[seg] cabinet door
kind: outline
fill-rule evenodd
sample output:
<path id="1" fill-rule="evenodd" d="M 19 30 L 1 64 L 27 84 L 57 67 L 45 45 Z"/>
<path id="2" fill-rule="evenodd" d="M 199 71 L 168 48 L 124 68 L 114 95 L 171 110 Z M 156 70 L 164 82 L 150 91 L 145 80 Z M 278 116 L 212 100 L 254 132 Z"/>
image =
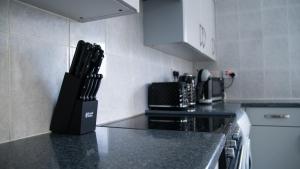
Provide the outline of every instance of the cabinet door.
<path id="1" fill-rule="evenodd" d="M 215 11 L 214 0 L 201 0 L 204 2 L 203 5 L 203 10 L 205 13 L 203 20 L 203 24 L 205 29 L 206 39 L 204 43 L 205 45 L 204 49 L 204 53 L 212 57 L 213 58 L 215 58 L 214 44 L 215 32 Z"/>
<path id="2" fill-rule="evenodd" d="M 215 22 L 214 11 L 215 13 L 214 4 L 214 0 L 182 0 L 183 4 L 184 31 L 184 41 L 199 50 L 204 54 L 210 57 L 214 58 L 216 58 L 212 56 L 212 38 L 214 38 L 215 26 Z"/>
<path id="3" fill-rule="evenodd" d="M 300 169 L 300 128 L 294 127 L 283 127 L 261 126 L 252 126 L 250 135 L 251 139 L 252 152 L 253 162 L 253 169 Z"/>
<path id="4" fill-rule="evenodd" d="M 201 41 L 203 38 L 203 33 L 202 29 L 203 25 L 203 15 L 205 15 L 203 10 L 202 9 L 204 0 L 182 0 L 183 6 L 183 26 L 184 34 L 183 32 L 184 38 L 184 42 L 188 43 L 189 44 L 203 53 L 203 46 L 201 46 L 202 42 Z"/>

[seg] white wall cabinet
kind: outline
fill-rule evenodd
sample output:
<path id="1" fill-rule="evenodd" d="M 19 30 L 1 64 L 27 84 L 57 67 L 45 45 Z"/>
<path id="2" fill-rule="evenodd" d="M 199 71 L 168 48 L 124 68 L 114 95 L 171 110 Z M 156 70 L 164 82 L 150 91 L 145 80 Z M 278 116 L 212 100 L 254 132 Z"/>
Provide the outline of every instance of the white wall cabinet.
<path id="1" fill-rule="evenodd" d="M 21 1 L 40 8 L 72 19 L 81 22 L 85 22 L 108 18 L 118 16 L 131 14 L 139 12 L 140 0 L 21 0 Z"/>
<path id="2" fill-rule="evenodd" d="M 163 0 L 165 1 L 157 0 L 149 0 L 143 2 L 144 16 L 144 39 L 146 45 L 160 50 L 169 54 L 181 57 L 190 60 L 201 60 L 205 61 L 210 60 L 215 60 L 215 13 L 214 0 Z"/>
<path id="3" fill-rule="evenodd" d="M 252 126 L 250 136 L 251 141 L 253 162 L 253 169 L 298 169 L 300 165 L 300 124 L 299 126 L 300 118 L 300 108 L 246 108 L 246 111 L 250 119 Z"/>

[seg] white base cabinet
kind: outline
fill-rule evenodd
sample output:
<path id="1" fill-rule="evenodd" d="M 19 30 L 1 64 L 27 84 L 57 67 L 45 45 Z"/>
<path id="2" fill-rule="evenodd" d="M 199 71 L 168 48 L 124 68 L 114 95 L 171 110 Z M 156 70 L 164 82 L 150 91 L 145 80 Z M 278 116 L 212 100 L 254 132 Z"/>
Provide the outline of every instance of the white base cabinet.
<path id="1" fill-rule="evenodd" d="M 250 136 L 251 141 L 252 161 L 252 169 L 300 169 L 300 108 L 246 108 L 246 111 L 249 117 L 252 124 Z"/>
<path id="2" fill-rule="evenodd" d="M 251 147 L 252 152 L 253 162 L 253 169 L 300 169 L 300 128 L 294 127 L 283 127 L 261 126 L 253 126 L 251 130 L 251 134 L 250 134 L 252 149 Z"/>

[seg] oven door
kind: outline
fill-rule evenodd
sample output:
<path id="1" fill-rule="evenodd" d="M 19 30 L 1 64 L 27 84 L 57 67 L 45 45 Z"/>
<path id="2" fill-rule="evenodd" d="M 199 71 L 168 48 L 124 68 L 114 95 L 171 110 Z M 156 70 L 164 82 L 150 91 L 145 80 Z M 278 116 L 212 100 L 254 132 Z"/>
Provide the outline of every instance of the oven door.
<path id="1" fill-rule="evenodd" d="M 247 139 L 243 144 L 243 145 L 240 155 L 239 161 L 239 165 L 238 169 L 251 169 L 251 156 L 250 143 L 250 139 Z"/>

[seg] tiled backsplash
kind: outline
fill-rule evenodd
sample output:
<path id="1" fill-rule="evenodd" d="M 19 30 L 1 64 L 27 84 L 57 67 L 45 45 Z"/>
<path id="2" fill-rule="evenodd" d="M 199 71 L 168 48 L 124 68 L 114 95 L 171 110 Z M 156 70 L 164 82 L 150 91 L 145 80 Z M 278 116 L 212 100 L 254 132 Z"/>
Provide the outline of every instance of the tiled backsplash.
<path id="1" fill-rule="evenodd" d="M 105 75 L 98 95 L 99 101 L 97 124 L 127 117 L 142 113 L 146 108 L 146 84 L 155 81 L 172 80 L 171 68 L 184 72 L 192 72 L 193 63 L 160 52 L 143 45 L 142 18 L 140 14 L 131 15 L 83 24 L 74 22 L 67 19 L 21 3 L 17 1 L 0 0 L 0 118 L 0 143 L 43 133 L 48 132 L 53 109 L 57 99 L 63 77 L 68 68 L 78 40 L 82 39 L 91 42 L 101 44 L 105 49 L 106 58 L 104 68 Z"/>
<path id="2" fill-rule="evenodd" d="M 232 87 L 226 91 L 229 99 L 278 99 L 282 98 L 289 99 L 299 99 L 300 97 L 300 40 L 300 0 L 216 0 L 216 19 L 217 53 L 217 63 L 197 63 L 194 69 L 205 68 L 213 70 L 222 70 L 230 68 L 237 72 L 237 77 Z"/>

